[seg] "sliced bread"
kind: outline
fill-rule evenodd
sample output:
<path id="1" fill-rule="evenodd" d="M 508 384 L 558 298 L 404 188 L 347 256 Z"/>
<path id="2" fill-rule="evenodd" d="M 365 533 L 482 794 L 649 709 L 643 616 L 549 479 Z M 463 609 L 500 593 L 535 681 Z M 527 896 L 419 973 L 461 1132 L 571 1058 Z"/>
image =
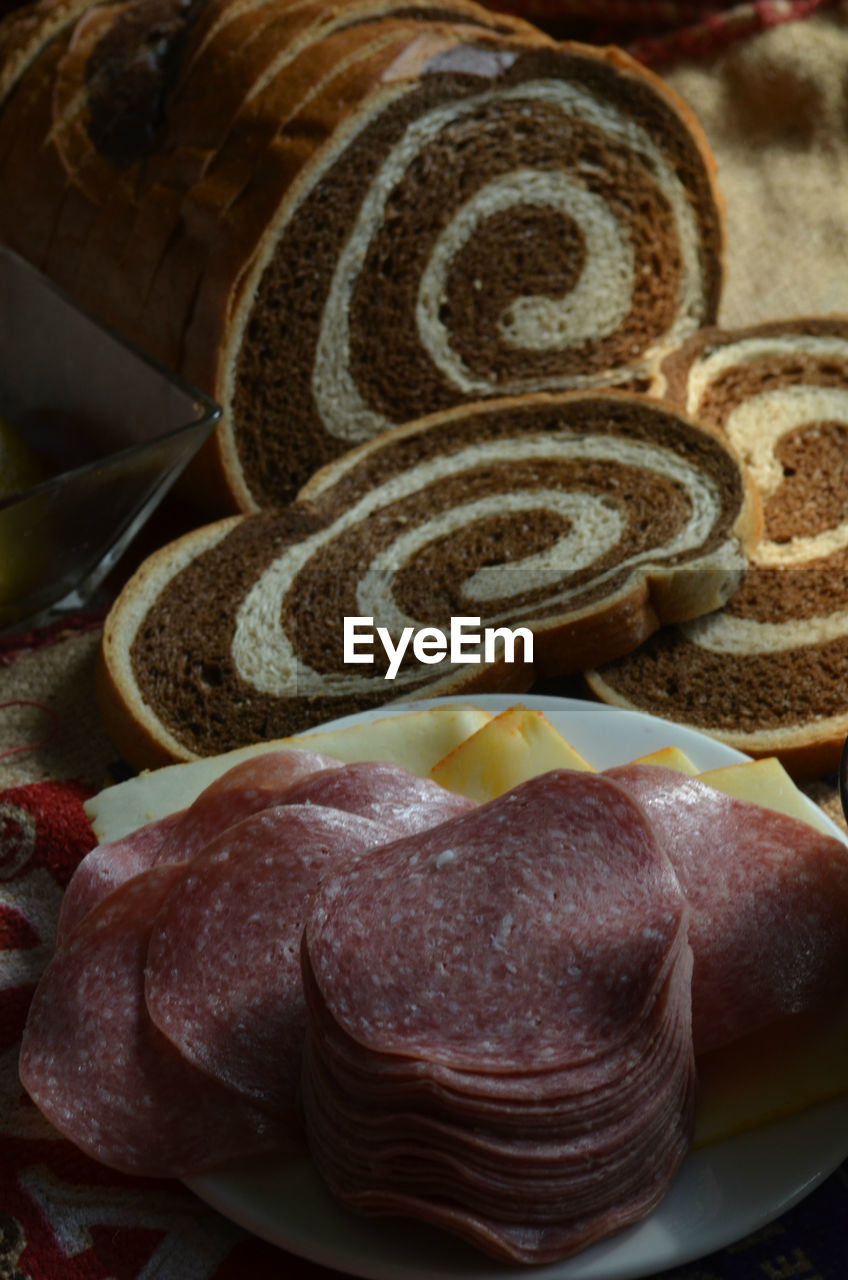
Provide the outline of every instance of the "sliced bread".
<path id="1" fill-rule="evenodd" d="M 848 728 L 848 318 L 832 317 L 789 320 L 734 332 L 705 331 L 666 361 L 658 388 L 692 414 L 724 432 L 739 452 L 762 496 L 765 532 L 741 588 L 723 609 L 703 619 L 659 631 L 637 652 L 586 674 L 593 694 L 615 705 L 642 710 L 694 727 L 755 756 L 776 755 L 797 778 L 835 772 Z"/>
<path id="2" fill-rule="evenodd" d="M 619 51 L 556 43 L 526 25 L 465 0 L 444 4 L 343 1 L 133 0 L 91 2 L 20 34 L 26 45 L 0 123 L 9 143 L 5 163 L 0 144 L 0 236 L 108 322 L 213 395 L 225 407 L 221 425 L 194 476 L 217 512 L 253 510 L 291 500 L 315 469 L 392 425 L 483 398 L 536 390 L 645 384 L 661 356 L 717 314 L 725 233 L 714 162 L 692 114 L 662 82 Z"/>
<path id="3" fill-rule="evenodd" d="M 104 627 L 98 691 L 105 726 L 127 760 L 138 768 L 215 754 L 253 741 L 288 736 L 322 721 L 396 699 L 452 693 L 527 689 L 537 675 L 580 671 L 599 653 L 609 657 L 631 650 L 664 620 L 693 616 L 720 605 L 737 585 L 758 528 L 758 505 L 736 457 L 717 436 L 692 424 L 684 415 L 645 396 L 621 392 L 530 395 L 457 408 L 383 434 L 321 470 L 290 507 L 216 522 L 155 553 L 126 585 Z M 456 657 L 410 648 L 392 675 L 376 629 L 384 626 L 396 647 L 403 632 L 448 635 L 456 618 L 476 620 L 465 632 L 481 638 Z M 360 662 L 345 661 L 344 618 L 360 618 Z M 513 650 L 497 628 L 529 630 L 533 649 L 518 635 Z"/>

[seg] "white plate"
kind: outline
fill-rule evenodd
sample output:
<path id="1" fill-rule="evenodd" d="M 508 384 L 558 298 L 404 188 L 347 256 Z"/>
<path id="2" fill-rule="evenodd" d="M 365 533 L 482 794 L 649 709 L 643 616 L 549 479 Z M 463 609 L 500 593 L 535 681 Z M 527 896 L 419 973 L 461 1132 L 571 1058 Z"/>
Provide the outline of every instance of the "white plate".
<path id="1" fill-rule="evenodd" d="M 809 1193 L 848 1157 L 848 1096 L 689 1155 L 660 1206 L 645 1220 L 572 1258 L 530 1270 L 498 1264 L 445 1233 L 401 1220 L 363 1218 L 348 1212 L 329 1196 L 308 1160 L 264 1160 L 194 1179 L 188 1184 L 206 1202 L 253 1233 L 304 1258 L 366 1280 L 496 1280 L 532 1275 L 533 1280 L 635 1280 L 699 1258 L 738 1240 L 773 1220 Z M 520 701 L 542 711 L 591 764 L 606 768 L 668 745 L 678 745 L 701 771 L 746 759 L 741 753 L 700 734 L 651 717 L 591 703 L 528 695 Z M 497 712 L 516 702 L 516 697 L 489 695 L 464 700 Z M 387 715 L 386 707 L 326 725 L 332 728 Z M 389 712 L 424 709 L 436 702 L 418 702 L 390 707 Z"/>

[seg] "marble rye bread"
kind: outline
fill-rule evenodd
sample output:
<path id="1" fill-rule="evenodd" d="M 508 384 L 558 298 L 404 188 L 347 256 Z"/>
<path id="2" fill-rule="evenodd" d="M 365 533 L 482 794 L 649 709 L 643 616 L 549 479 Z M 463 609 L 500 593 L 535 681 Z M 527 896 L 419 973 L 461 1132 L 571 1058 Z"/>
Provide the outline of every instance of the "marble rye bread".
<path id="1" fill-rule="evenodd" d="M 193 474 L 216 513 L 256 510 L 291 500 L 316 469 L 392 426 L 465 403 L 538 390 L 645 385 L 661 356 L 717 315 L 725 229 L 713 160 L 696 120 L 670 89 L 621 51 L 558 43 L 520 21 L 464 0 L 117 0 L 38 0 L 28 18 L 0 30 L 13 57 L 0 88 L 0 236 L 94 312 L 222 402 L 223 422 Z"/>
<path id="2" fill-rule="evenodd" d="M 848 317 L 795 318 L 732 332 L 708 329 L 666 360 L 658 389 L 700 420 L 722 431 L 738 451 L 761 494 L 765 529 L 741 588 L 723 609 L 708 617 L 660 630 L 637 652 L 588 672 L 587 681 L 596 697 L 619 706 L 648 711 L 701 730 L 753 756 L 775 755 L 800 779 L 836 772 L 848 725 Z"/>
<path id="3" fill-rule="evenodd" d="M 691 617 L 721 605 L 736 586 L 759 530 L 757 502 L 737 458 L 720 438 L 648 396 L 623 392 L 571 392 L 554 396 L 541 393 L 463 406 L 387 432 L 322 469 L 289 507 L 213 522 L 154 554 L 128 583 L 106 619 L 97 692 L 106 729 L 126 759 L 138 769 L 218 753 L 242 744 L 295 734 L 323 721 L 402 698 L 527 689 L 537 676 L 579 671 L 601 654 L 610 658 L 631 650 L 664 621 Z M 370 617 L 397 641 L 403 628 L 435 627 L 448 634 L 454 617 L 481 618 L 479 630 L 524 627 L 533 633 L 533 664 L 518 639 L 515 653 L 468 648 L 479 661 L 424 663 L 406 657 L 390 680 L 382 646 L 375 637 L 372 665 L 344 663 L 344 617 Z"/>

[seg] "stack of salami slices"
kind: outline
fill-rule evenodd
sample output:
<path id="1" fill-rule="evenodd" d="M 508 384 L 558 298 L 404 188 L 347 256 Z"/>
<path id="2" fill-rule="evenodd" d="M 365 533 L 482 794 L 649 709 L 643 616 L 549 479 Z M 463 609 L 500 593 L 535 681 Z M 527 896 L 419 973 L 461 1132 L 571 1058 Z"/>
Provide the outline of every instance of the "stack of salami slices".
<path id="1" fill-rule="evenodd" d="M 313 1155 L 327 1183 L 345 1203 L 363 1212 L 410 1214 L 450 1229 L 499 1258 L 532 1263 L 562 1257 L 643 1216 L 661 1199 L 689 1144 L 693 1111 L 693 1063 L 690 1019 L 691 955 L 687 941 L 688 910 L 674 874 L 639 806 L 617 784 L 599 775 L 558 772 L 528 782 L 496 801 L 431 831 L 388 845 L 326 877 L 317 895 L 303 939 L 303 968 L 309 1017 L 304 1079 L 306 1121 Z"/>

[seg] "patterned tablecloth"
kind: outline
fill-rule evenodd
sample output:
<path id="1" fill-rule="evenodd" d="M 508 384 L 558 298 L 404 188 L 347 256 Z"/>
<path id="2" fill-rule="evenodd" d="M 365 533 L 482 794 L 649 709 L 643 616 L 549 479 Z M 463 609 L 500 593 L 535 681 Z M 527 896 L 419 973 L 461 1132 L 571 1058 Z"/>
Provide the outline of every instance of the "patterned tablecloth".
<path id="1" fill-rule="evenodd" d="M 99 722 L 93 694 L 93 667 L 102 614 L 92 613 L 44 631 L 0 641 L 0 1154 L 0 1280 L 156 1280 L 319 1279 L 332 1273 L 264 1244 L 206 1206 L 181 1185 L 120 1176 L 86 1158 L 53 1132 L 22 1092 L 17 1075 L 18 1044 L 31 993 L 52 951 L 58 903 L 74 866 L 95 841 L 83 809 L 84 799 L 125 772 Z M 733 325 L 802 311 L 848 310 L 848 4 L 825 0 L 770 0 L 732 5 L 702 0 L 511 0 L 501 5 L 548 23 L 561 34 L 624 43 L 660 71 L 691 101 L 715 147 L 728 206 L 730 245 L 723 322 Z M 848 1165 L 844 1165 L 804 1200 L 747 1240 L 665 1275 L 671 1280 L 848 1280 Z M 840 818 L 833 779 L 824 779 L 813 791 L 833 818 Z M 791 160 L 794 181 L 781 184 L 774 178 Z M 15 4 L 0 0 L 0 12 Z"/>

